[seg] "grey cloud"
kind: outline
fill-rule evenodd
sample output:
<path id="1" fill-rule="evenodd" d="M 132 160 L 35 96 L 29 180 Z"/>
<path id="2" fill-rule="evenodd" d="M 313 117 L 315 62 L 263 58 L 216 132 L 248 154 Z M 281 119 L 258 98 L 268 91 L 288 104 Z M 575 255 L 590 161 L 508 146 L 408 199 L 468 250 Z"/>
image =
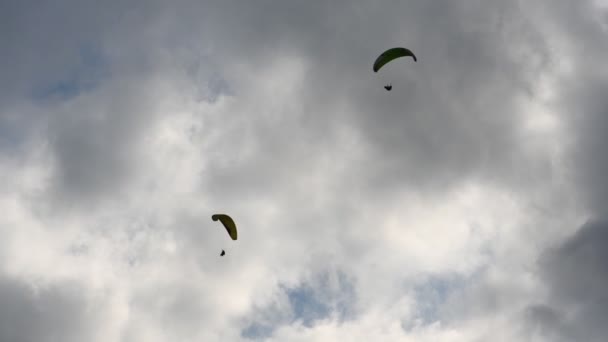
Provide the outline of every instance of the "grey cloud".
<path id="1" fill-rule="evenodd" d="M 61 37 L 72 45 L 59 50 L 50 50 L 49 62 L 56 58 L 57 68 L 45 62 L 47 68 L 58 71 L 48 78 L 58 83 L 70 72 L 66 65 L 78 65 L 78 45 L 87 41 L 107 57 L 109 72 L 116 77 L 131 68 L 143 71 L 162 64 L 167 55 L 178 68 L 188 68 L 194 59 L 205 57 L 218 68 L 227 87 L 240 95 L 239 76 L 230 67 L 238 62 L 254 70 L 276 62 L 275 56 L 292 55 L 303 59 L 308 72 L 294 98 L 279 100 L 293 103 L 299 110 L 283 110 L 284 122 L 267 122 L 259 118 L 259 113 L 248 113 L 235 133 L 251 132 L 251 139 L 238 142 L 251 145 L 259 152 L 231 167 L 240 171 L 217 169 L 211 171 L 204 181 L 224 189 L 246 177 L 250 183 L 290 182 L 294 171 L 315 161 L 309 157 L 293 157 L 311 150 L 323 150 L 328 138 L 343 126 L 352 126 L 363 139 L 360 143 L 371 152 L 358 163 L 350 165 L 346 170 L 369 191 L 396 190 L 404 186 L 441 189 L 467 178 L 480 175 L 492 179 L 536 181 L 543 164 L 521 155 L 526 146 L 518 141 L 515 100 L 529 87 L 531 72 L 542 72 L 544 64 L 535 64 L 535 59 L 548 60 L 548 54 L 532 23 L 522 19 L 524 8 L 497 2 L 465 2 L 457 5 L 448 1 L 418 1 L 380 6 L 368 4 L 274 3 L 263 1 L 248 3 L 210 1 L 206 3 L 184 1 L 172 6 L 154 4 L 143 7 L 134 4 L 122 12 L 110 5 L 98 13 L 77 5 L 65 14 L 69 19 L 57 26 L 56 39 L 90 17 L 94 18 L 77 37 Z M 57 155 L 59 192 L 94 198 L 94 193 L 117 190 L 123 185 L 137 156 L 131 149 L 131 133 L 145 130 L 145 121 L 151 119 L 132 103 L 120 108 L 108 108 L 101 104 L 82 102 L 89 110 L 72 109 L 73 113 L 54 123 L 51 133 Z M 407 45 L 420 55 L 419 63 L 399 62 L 400 68 L 391 69 L 395 76 L 373 74 L 370 64 L 381 50 L 394 45 Z M 90 111 L 111 111 L 104 126 L 90 123 Z M 395 91 L 385 94 L 378 81 L 385 78 L 394 80 Z M 42 22 L 59 23 L 60 15 L 44 14 Z M 117 93 L 95 95 L 116 103 Z M 73 63 L 59 64 L 68 59 L 54 51 L 72 55 Z M 142 96 L 136 91 L 126 90 L 129 97 Z M 30 56 L 36 52 L 33 44 L 27 51 Z M 13 78 L 28 78 L 26 72 Z M 23 62 L 24 69 L 35 62 Z M 128 76 L 143 79 L 131 71 Z"/>
<path id="2" fill-rule="evenodd" d="M 608 296 L 605 291 L 608 284 L 608 251 L 605 247 L 608 242 L 608 226 L 605 221 L 592 221 L 582 226 L 576 234 L 557 247 L 546 252 L 540 260 L 541 276 L 549 291 L 548 303 L 541 305 L 532 305 L 528 311 L 528 328 L 546 337 L 560 338 L 566 341 L 603 341 L 608 332 L 605 328 L 608 324 L 606 308 L 608 303 Z"/>
<path id="3" fill-rule="evenodd" d="M 552 288 L 556 293 L 558 298 L 562 298 L 566 304 L 571 305 L 578 303 L 584 305 L 590 304 L 608 298 L 604 290 L 608 277 L 608 249 L 604 248 L 606 240 L 608 240 L 608 226 L 605 222 L 600 221 L 596 222 L 590 222 L 585 225 L 572 237 L 555 250 L 548 253 L 543 262 L 543 269 Z"/>
<path id="4" fill-rule="evenodd" d="M 501 182 L 523 181 L 527 184 L 540 180 L 547 167 L 543 162 L 525 157 L 526 144 L 520 140 L 516 118 L 518 113 L 517 99 L 527 93 L 533 80 L 529 75 L 543 72 L 550 61 L 548 50 L 532 22 L 523 19 L 524 9 L 497 3 L 478 4 L 435 1 L 368 7 L 361 5 L 343 8 L 331 7 L 322 10 L 312 5 L 301 11 L 288 12 L 304 16 L 314 28 L 301 32 L 297 24 L 302 20 L 289 17 L 262 22 L 255 21 L 255 10 L 232 9 L 246 18 L 241 25 L 251 25 L 247 40 L 237 33 L 230 38 L 247 50 L 256 48 L 253 41 L 266 51 L 264 66 L 282 51 L 298 51 L 295 55 L 305 59 L 309 70 L 296 98 L 286 100 L 302 104 L 303 110 L 282 113 L 281 132 L 266 129 L 267 123 L 258 119 L 246 120 L 241 129 L 259 133 L 253 145 L 260 153 L 229 170 L 213 170 L 208 179 L 224 188 L 248 175 L 251 182 L 257 184 L 280 181 L 295 171 L 283 165 L 307 165 L 313 162 L 304 151 L 313 149 L 323 153 L 326 136 L 332 136 L 340 127 L 353 127 L 361 138 L 361 147 L 368 151 L 360 162 L 349 165 L 345 171 L 371 193 L 386 189 L 396 190 L 404 186 L 443 189 L 470 177 L 480 176 Z M 371 73 L 371 64 L 378 53 L 392 45 L 407 45 L 420 55 L 419 63 L 397 61 L 393 77 Z M 392 93 L 386 94 L 377 80 L 391 78 L 396 87 Z M 382 24 L 364 27 L 363 13 Z M 258 58 L 245 61 L 254 68 Z M 276 35 L 295 37 L 289 40 L 279 39 Z M 260 26 L 270 28 L 261 32 L 255 30 Z M 423 18 L 439 18 L 431 23 Z"/>
<path id="5" fill-rule="evenodd" d="M 57 116 L 49 123 L 49 139 L 56 158 L 52 188 L 53 196 L 68 207 L 86 205 L 84 207 L 95 206 L 96 201 L 110 199 L 115 201 L 121 198 L 137 169 L 138 151 L 143 133 L 153 120 L 156 114 L 154 108 L 148 105 L 145 98 L 150 95 L 145 92 L 127 91 L 127 96 L 121 94 L 124 88 L 128 89 L 135 84 L 120 85 L 117 90 L 108 95 L 112 100 L 108 104 L 91 99 L 85 99 L 79 102 L 77 107 L 69 106 L 64 110 L 56 112 Z"/>
<path id="6" fill-rule="evenodd" d="M 5 277 L 0 277 L 0 341 L 24 342 L 45 341 L 95 341 L 95 335 L 100 325 L 99 318 L 100 308 L 89 309 L 87 301 L 83 291 L 75 284 L 65 283 L 42 287 L 37 289 L 24 282 Z"/>
<path id="7" fill-rule="evenodd" d="M 567 48 L 568 59 L 572 70 L 559 80 L 557 108 L 571 130 L 573 142 L 570 152 L 569 166 L 573 168 L 572 173 L 579 185 L 580 195 L 594 216 L 604 217 L 608 212 L 608 188 L 605 175 L 608 171 L 608 160 L 604 149 L 608 142 L 608 104 L 605 94 L 608 87 L 608 78 L 602 70 L 608 57 L 608 44 L 606 44 L 606 10 L 597 8 L 590 2 L 582 2 L 575 5 L 566 1 L 560 1 L 550 10 L 550 15 Z M 570 24 L 566 26 L 558 24 L 566 21 Z"/>
<path id="8" fill-rule="evenodd" d="M 540 262 L 541 277 L 549 292 L 549 297 L 545 305 L 531 306 L 528 318 L 529 330 L 537 332 L 552 341 L 603 341 L 608 333 L 606 327 L 608 314 L 605 309 L 608 300 L 605 289 L 608 284 L 608 256 L 606 246 L 608 227 L 604 219 L 608 211 L 608 188 L 605 180 L 608 169 L 608 161 L 605 157 L 605 147 L 608 143 L 607 137 L 608 123 L 607 117 L 608 109 L 605 93 L 608 84 L 606 76 L 600 72 L 608 55 L 608 45 L 606 45 L 605 16 L 606 11 L 597 9 L 589 2 L 571 3 L 566 1 L 556 3 L 546 14 L 545 18 L 560 34 L 572 71 L 559 80 L 557 108 L 571 130 L 573 143 L 569 151 L 569 171 L 578 185 L 578 192 L 571 195 L 582 199 L 592 218 L 600 218 L 590 220 L 559 246 L 546 252 Z M 566 26 L 559 24 L 566 21 L 570 24 Z"/>
<path id="9" fill-rule="evenodd" d="M 565 318 L 563 314 L 549 306 L 543 305 L 532 305 L 524 310 L 523 317 L 525 323 L 524 326 L 524 335 L 531 339 L 534 338 L 541 341 L 550 341 L 563 342 L 576 340 L 575 336 L 568 326 Z"/>

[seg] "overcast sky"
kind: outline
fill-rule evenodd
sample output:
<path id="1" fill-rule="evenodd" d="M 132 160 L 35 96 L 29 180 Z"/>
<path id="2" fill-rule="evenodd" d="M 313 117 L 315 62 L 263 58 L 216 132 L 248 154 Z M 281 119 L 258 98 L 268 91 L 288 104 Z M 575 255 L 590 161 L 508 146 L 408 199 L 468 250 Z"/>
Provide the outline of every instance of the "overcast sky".
<path id="1" fill-rule="evenodd" d="M 586 0 L 529 0 L 287 1 L 253 0 L 97 1 L 61 0 L 50 2 L 0 1 L 0 196 L 0 342 L 310 341 L 601 342 L 608 336 L 608 73 L 608 11 L 599 3 Z M 398 45 L 412 49 L 419 59 L 400 58 L 374 74 L 372 64 L 381 51 Z M 230 213 L 239 227 L 239 240 L 233 242 L 211 214 Z"/>

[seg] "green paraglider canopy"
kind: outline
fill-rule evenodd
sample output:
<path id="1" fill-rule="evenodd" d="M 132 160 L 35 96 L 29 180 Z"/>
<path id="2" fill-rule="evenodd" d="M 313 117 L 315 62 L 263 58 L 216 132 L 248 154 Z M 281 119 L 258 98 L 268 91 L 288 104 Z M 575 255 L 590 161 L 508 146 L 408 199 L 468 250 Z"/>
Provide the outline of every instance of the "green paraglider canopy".
<path id="1" fill-rule="evenodd" d="M 237 240 L 237 230 L 236 225 L 232 218 L 230 216 L 223 214 L 216 214 L 212 215 L 212 221 L 218 221 L 218 220 L 223 224 L 226 229 L 232 240 Z"/>
<path id="2" fill-rule="evenodd" d="M 413 58 L 415 62 L 417 59 L 413 52 L 411 50 L 401 47 L 398 47 L 389 49 L 384 52 L 378 57 L 374 63 L 373 68 L 374 72 L 376 72 L 386 64 L 397 58 L 409 56 Z"/>

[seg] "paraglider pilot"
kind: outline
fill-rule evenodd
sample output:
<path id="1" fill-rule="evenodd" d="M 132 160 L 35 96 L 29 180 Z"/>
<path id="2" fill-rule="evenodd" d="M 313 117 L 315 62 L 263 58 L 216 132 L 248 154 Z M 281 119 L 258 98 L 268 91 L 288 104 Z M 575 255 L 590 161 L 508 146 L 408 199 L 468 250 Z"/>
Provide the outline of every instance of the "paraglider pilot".
<path id="1" fill-rule="evenodd" d="M 227 215 L 223 214 L 216 214 L 212 215 L 212 221 L 217 221 L 219 220 L 223 225 L 227 231 L 232 240 L 237 240 L 237 230 L 236 225 L 231 217 Z M 226 254 L 224 250 L 222 250 L 220 254 L 220 256 L 224 256 Z"/>

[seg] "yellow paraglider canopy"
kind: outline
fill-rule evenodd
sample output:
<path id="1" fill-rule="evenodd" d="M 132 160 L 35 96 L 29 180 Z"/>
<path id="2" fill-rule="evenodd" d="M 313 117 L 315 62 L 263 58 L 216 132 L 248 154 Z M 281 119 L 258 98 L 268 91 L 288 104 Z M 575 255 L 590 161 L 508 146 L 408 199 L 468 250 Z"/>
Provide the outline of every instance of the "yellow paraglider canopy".
<path id="1" fill-rule="evenodd" d="M 397 48 L 392 48 L 385 51 L 375 60 L 373 67 L 373 71 L 376 72 L 386 64 L 394 60 L 395 59 L 408 56 L 413 58 L 416 63 L 417 59 L 412 51 L 406 48 L 400 47 L 395 47 Z"/>
<path id="2" fill-rule="evenodd" d="M 212 216 L 212 220 L 215 221 L 220 221 L 226 229 L 229 235 L 232 239 L 233 240 L 237 240 L 237 230 L 236 225 L 232 218 L 229 216 L 225 214 L 215 214 L 213 215 Z"/>

